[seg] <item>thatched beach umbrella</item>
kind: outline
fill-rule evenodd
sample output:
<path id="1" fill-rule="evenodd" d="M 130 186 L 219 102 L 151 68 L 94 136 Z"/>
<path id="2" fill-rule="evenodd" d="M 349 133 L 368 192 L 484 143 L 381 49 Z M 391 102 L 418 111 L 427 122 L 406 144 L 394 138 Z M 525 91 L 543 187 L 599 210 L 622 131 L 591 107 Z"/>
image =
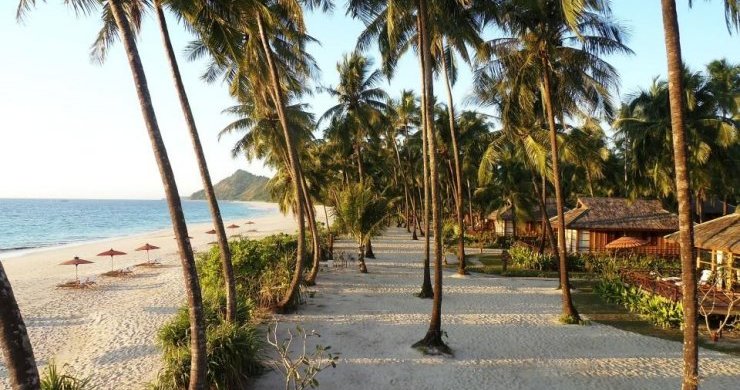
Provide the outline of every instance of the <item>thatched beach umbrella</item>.
<path id="1" fill-rule="evenodd" d="M 229 224 L 231 225 L 227 226 L 227 228 L 232 229 L 236 229 L 240 227 L 239 225 L 233 224 Z"/>
<path id="2" fill-rule="evenodd" d="M 206 232 L 208 234 L 216 234 L 216 233 L 215 229 L 212 229 Z"/>
<path id="3" fill-rule="evenodd" d="M 151 262 L 150 259 L 149 255 L 149 251 L 152 250 L 160 249 L 159 247 L 146 243 L 145 245 L 140 247 L 135 250 L 138 251 L 146 251 L 147 255 L 147 262 Z"/>
<path id="4" fill-rule="evenodd" d="M 78 271 L 78 267 L 79 265 L 88 264 L 92 264 L 93 262 L 79 258 L 79 257 L 75 256 L 72 260 L 69 260 L 59 263 L 59 265 L 74 265 L 75 267 L 75 276 L 77 281 L 79 282 Z"/>
<path id="5" fill-rule="evenodd" d="M 110 256 L 111 258 L 111 269 L 113 269 L 113 257 L 116 256 L 122 255 L 126 255 L 126 253 L 121 251 L 114 250 L 112 247 L 110 250 L 103 252 L 100 253 L 96 256 Z"/>
<path id="6" fill-rule="evenodd" d="M 634 237 L 624 236 L 612 241 L 605 245 L 605 249 L 627 249 L 634 248 L 646 245 L 649 242 Z"/>

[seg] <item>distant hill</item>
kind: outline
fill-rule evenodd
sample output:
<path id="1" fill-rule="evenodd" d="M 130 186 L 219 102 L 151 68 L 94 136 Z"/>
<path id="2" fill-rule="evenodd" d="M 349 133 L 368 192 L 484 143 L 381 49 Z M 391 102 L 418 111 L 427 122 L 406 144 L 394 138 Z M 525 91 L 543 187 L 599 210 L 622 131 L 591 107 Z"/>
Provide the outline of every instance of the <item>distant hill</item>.
<path id="1" fill-rule="evenodd" d="M 243 170 L 237 170 L 235 173 L 214 185 L 214 187 L 217 199 L 222 200 L 247 201 L 271 201 L 270 195 L 266 189 L 266 185 L 269 179 L 265 177 L 255 175 Z M 205 199 L 205 192 L 202 190 L 192 194 L 189 199 L 196 200 Z"/>

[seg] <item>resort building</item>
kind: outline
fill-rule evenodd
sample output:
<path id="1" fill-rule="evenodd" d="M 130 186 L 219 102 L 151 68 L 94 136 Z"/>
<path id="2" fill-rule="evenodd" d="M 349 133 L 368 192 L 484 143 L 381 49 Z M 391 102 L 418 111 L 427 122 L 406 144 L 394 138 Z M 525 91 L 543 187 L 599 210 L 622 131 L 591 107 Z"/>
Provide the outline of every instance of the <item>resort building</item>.
<path id="1" fill-rule="evenodd" d="M 662 208 L 660 201 L 652 200 L 617 198 L 583 197 L 578 199 L 577 207 L 565 213 L 566 239 L 566 249 L 570 252 L 590 253 L 609 251 L 608 244 L 622 237 L 629 237 L 639 242 L 639 246 L 634 246 L 629 249 L 635 253 L 675 256 L 679 254 L 679 245 L 664 238 L 665 235 L 678 230 L 678 220 L 676 215 Z M 551 219 L 553 228 L 557 229 L 557 216 Z"/>
<path id="2" fill-rule="evenodd" d="M 703 223 L 694 226 L 694 244 L 696 248 L 697 260 L 697 269 L 709 271 L 703 275 L 716 274 L 719 289 L 733 290 L 740 285 L 740 208 L 734 213 Z M 665 237 L 669 240 L 679 242 L 679 231 Z"/>
<path id="3" fill-rule="evenodd" d="M 504 206 L 488 215 L 487 219 L 492 226 L 498 236 L 539 236 L 542 231 L 542 224 L 543 222 L 541 210 L 538 204 L 534 205 L 517 213 L 514 206 L 510 205 Z M 546 198 L 546 208 L 547 218 L 557 215 L 556 202 L 555 198 Z"/>

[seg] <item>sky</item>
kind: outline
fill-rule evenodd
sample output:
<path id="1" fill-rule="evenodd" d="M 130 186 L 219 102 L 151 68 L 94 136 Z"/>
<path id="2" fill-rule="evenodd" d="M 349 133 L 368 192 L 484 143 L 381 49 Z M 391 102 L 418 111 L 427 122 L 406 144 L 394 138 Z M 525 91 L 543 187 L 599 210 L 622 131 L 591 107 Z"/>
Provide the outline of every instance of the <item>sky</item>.
<path id="1" fill-rule="evenodd" d="M 42 1 L 20 24 L 15 21 L 16 0 L 2 0 L 0 4 L 0 47 L 4 48 L 0 61 L 0 198 L 158 199 L 164 197 L 161 181 L 146 132 L 125 54 L 120 43 L 113 47 L 105 64 L 95 64 L 89 61 L 89 48 L 100 26 L 98 15 L 78 17 L 59 0 Z M 170 17 L 169 26 L 214 183 L 240 169 L 267 176 L 273 173 L 259 162 L 232 157 L 230 151 L 238 135 L 218 138 L 218 132 L 234 118 L 221 112 L 234 103 L 221 83 L 207 84 L 200 79 L 206 62 L 187 62 L 183 49 L 192 37 Z M 138 43 L 160 127 L 175 174 L 180 194 L 186 196 L 201 188 L 197 166 L 175 91 L 155 20 L 150 16 L 145 20 Z M 614 15 L 630 32 L 629 46 L 636 55 L 607 58 L 622 74 L 618 100 L 649 86 L 654 77 L 665 75 L 666 63 L 659 1 L 619 0 L 613 2 Z M 724 57 L 735 63 L 740 62 L 740 36 L 729 34 L 724 22 L 722 1 L 695 1 L 691 10 L 687 0 L 678 0 L 683 57 L 691 69 L 701 69 L 711 60 Z M 308 13 L 308 32 L 322 43 L 308 48 L 322 69 L 320 85 L 331 86 L 337 83 L 336 64 L 345 53 L 352 51 L 363 24 L 344 15 L 344 0 L 339 0 L 333 14 Z M 418 89 L 420 79 L 415 58 L 408 54 L 400 64 L 395 78 L 382 86 L 394 97 L 403 89 Z M 470 72 L 464 70 L 454 88 L 455 103 L 463 101 L 470 91 Z M 335 103 L 324 93 L 307 98 L 313 111 L 320 115 Z"/>

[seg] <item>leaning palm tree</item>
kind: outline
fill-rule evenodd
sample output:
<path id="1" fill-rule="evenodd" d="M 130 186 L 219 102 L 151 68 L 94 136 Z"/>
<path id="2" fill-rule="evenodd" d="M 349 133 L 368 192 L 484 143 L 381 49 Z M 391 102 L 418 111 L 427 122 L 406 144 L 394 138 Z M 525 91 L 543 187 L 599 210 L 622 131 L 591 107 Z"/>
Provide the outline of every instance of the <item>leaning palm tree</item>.
<path id="1" fill-rule="evenodd" d="M 0 350 L 5 358 L 11 386 L 15 389 L 39 389 L 40 380 L 33 351 L 23 318 L 17 304 L 13 291 L 2 264 L 0 262 Z"/>
<path id="2" fill-rule="evenodd" d="M 302 266 L 305 255 L 305 227 L 303 223 L 306 213 L 305 198 L 298 145 L 289 124 L 286 106 L 295 95 L 302 93 L 306 83 L 316 72 L 314 61 L 305 51 L 305 45 L 313 40 L 306 32 L 301 5 L 311 8 L 315 7 L 330 8 L 331 2 L 319 0 L 255 1 L 227 2 L 233 7 L 212 17 L 210 12 L 195 13 L 189 17 L 202 22 L 194 25 L 201 41 L 192 47 L 194 55 L 210 54 L 213 60 L 205 77 L 211 80 L 222 74 L 230 81 L 230 92 L 236 96 L 251 94 L 256 96 L 255 102 L 261 106 L 260 112 L 275 110 L 287 154 L 295 205 L 295 214 L 298 221 L 298 246 L 296 252 L 297 261 L 288 293 L 275 308 L 280 311 L 288 310 L 293 306 L 299 286 L 302 282 Z M 227 22 L 232 18 L 237 18 L 237 25 Z M 290 61 L 283 60 L 289 55 Z"/>
<path id="3" fill-rule="evenodd" d="M 386 198 L 374 192 L 367 183 L 356 183 L 335 194 L 333 207 L 334 227 L 337 232 L 343 232 L 352 236 L 358 242 L 358 256 L 360 273 L 368 273 L 364 258 L 364 249 L 368 240 L 382 232 L 385 227 L 384 221 L 388 215 L 389 202 Z"/>
<path id="4" fill-rule="evenodd" d="M 684 326 L 684 339 L 683 352 L 684 360 L 682 390 L 698 389 L 698 347 L 696 279 L 696 271 L 693 264 L 693 229 L 690 182 L 687 159 L 687 149 L 685 123 L 684 85 L 683 87 L 681 49 L 675 0 L 661 0 L 662 10 L 662 17 L 667 58 L 669 93 L 673 150 L 675 169 L 675 181 L 678 203 L 679 225 L 679 239 L 682 269 Z M 725 18 L 729 29 L 732 24 L 740 30 L 740 2 L 736 0 L 724 0 Z"/>
<path id="5" fill-rule="evenodd" d="M 176 238 L 182 266 L 189 311 L 191 347 L 191 363 L 189 379 L 189 389 L 205 389 L 206 369 L 206 344 L 201 292 L 192 249 L 189 242 L 187 228 L 173 172 L 159 128 L 143 67 L 135 39 L 136 24 L 140 21 L 140 8 L 136 8 L 138 3 L 119 0 L 109 0 L 103 6 L 101 15 L 104 24 L 109 25 L 111 20 L 115 20 L 115 25 L 127 55 L 140 105 L 156 161 L 159 169 Z M 90 14 L 97 8 L 98 2 L 90 0 L 64 1 L 74 7 L 79 12 Z M 19 19 L 34 6 L 35 0 L 21 0 L 18 10 Z M 107 39 L 115 39 L 116 35 L 111 33 Z"/>
<path id="6" fill-rule="evenodd" d="M 228 244 L 228 240 L 202 146 L 193 114 L 181 75 L 170 37 L 164 11 L 165 0 L 154 0 L 154 8 L 165 50 L 180 104 L 194 151 L 205 194 L 221 254 L 222 270 L 225 287 L 226 307 L 225 320 L 234 321 L 236 313 L 236 290 L 230 251 Z M 109 18 L 98 37 L 106 37 L 110 39 L 97 39 L 92 54 L 95 61 L 103 63 L 112 41 L 112 35 L 117 33 L 116 21 Z M 169 1 L 170 9 L 182 16 L 182 10 L 178 10 L 178 6 L 183 7 L 184 5 L 193 6 L 196 2 L 173 2 Z"/>

